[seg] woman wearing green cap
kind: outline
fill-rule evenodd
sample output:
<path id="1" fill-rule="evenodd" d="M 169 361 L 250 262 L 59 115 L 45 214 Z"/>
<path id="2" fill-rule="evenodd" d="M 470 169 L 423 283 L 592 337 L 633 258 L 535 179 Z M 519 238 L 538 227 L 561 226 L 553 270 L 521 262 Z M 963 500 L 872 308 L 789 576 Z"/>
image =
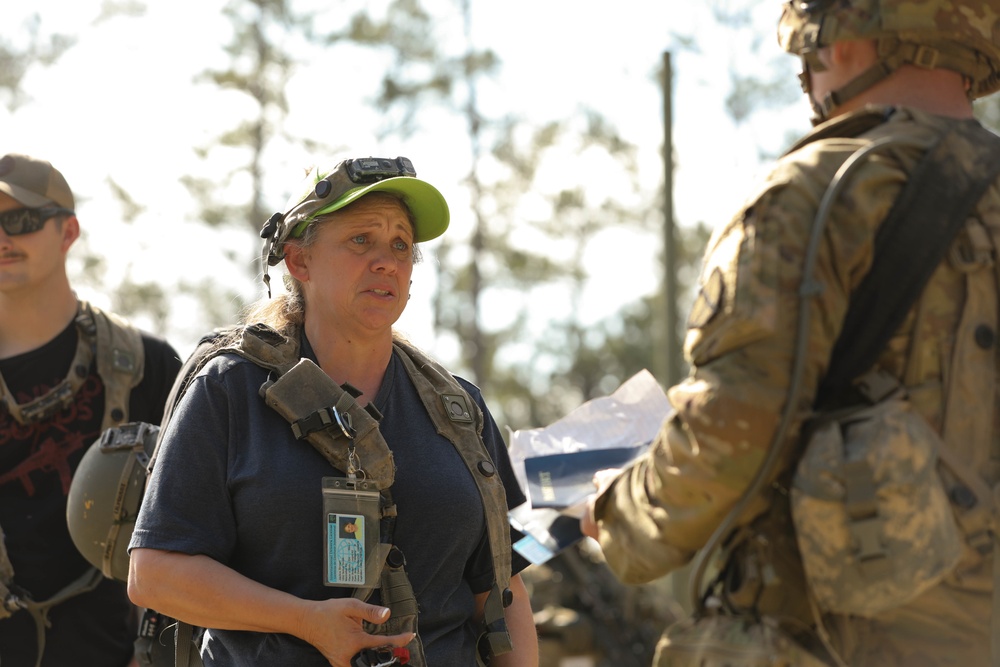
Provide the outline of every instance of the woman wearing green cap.
<path id="1" fill-rule="evenodd" d="M 331 172 L 311 172 L 306 190 L 263 227 L 265 268 L 284 260 L 288 292 L 253 306 L 245 320 L 254 327 L 239 328 L 216 344 L 190 380 L 162 431 L 158 456 L 131 543 L 130 594 L 135 602 L 203 628 L 200 651 L 205 665 L 364 665 L 390 655 L 391 664 L 473 667 L 486 655 L 492 665 L 537 666 L 537 644 L 527 593 L 518 573 L 527 563 L 511 552 L 505 512 L 525 500 L 511 469 L 504 442 L 476 386 L 450 374 L 394 333 L 393 326 L 407 305 L 417 243 L 438 237 L 448 226 L 448 206 L 436 188 L 417 178 L 407 158 L 341 161 Z M 344 536 L 335 520 L 347 515 L 358 532 Z"/>

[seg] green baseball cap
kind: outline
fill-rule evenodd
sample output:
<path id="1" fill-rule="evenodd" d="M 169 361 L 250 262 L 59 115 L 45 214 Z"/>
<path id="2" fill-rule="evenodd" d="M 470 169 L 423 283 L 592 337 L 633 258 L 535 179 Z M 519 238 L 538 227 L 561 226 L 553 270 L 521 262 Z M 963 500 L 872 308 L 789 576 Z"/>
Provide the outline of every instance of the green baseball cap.
<path id="1" fill-rule="evenodd" d="M 393 159 L 368 157 L 341 161 L 332 170 L 324 171 L 315 168 L 307 174 L 305 187 L 287 201 L 284 213 L 277 213 L 268 220 L 261 231 L 261 236 L 264 240 L 267 265 L 274 266 L 284 257 L 283 246 L 289 238 L 298 238 L 317 217 L 336 211 L 373 192 L 385 192 L 398 195 L 409 210 L 414 223 L 414 242 L 423 242 L 436 238 L 446 231 L 450 218 L 448 205 L 442 194 L 432 185 L 417 178 L 411 161 L 403 156 Z"/>
<path id="2" fill-rule="evenodd" d="M 26 207 L 39 208 L 54 204 L 70 211 L 75 209 L 74 197 L 63 175 L 48 162 L 22 154 L 10 153 L 0 158 L 0 191 L 10 196 Z"/>

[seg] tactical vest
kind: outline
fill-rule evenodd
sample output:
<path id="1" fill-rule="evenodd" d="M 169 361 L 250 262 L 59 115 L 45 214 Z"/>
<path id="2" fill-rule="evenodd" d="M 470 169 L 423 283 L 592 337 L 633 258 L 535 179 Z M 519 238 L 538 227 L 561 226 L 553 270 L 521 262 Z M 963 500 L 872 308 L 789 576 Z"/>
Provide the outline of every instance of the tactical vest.
<path id="1" fill-rule="evenodd" d="M 390 540 L 396 509 L 390 494 L 395 471 L 391 452 L 378 430 L 379 414 L 372 404 L 360 408 L 355 399 L 358 394 L 350 385 L 339 386 L 311 360 L 299 357 L 298 330 L 287 337 L 263 323 L 244 327 L 235 342 L 210 352 L 193 365 L 195 369 L 217 353 L 232 352 L 271 372 L 259 392 L 266 404 L 287 420 L 295 437 L 309 443 L 339 471 L 353 471 L 354 463 L 348 452 L 355 452 L 367 479 L 375 480 L 382 495 L 380 557 L 383 562 L 379 586 L 382 603 L 392 611 L 389 620 L 379 626 L 367 625 L 367 631 L 377 634 L 417 633 L 417 604 L 405 570 L 405 558 Z M 484 625 L 478 644 L 481 660 L 513 650 L 503 610 L 510 605 L 511 550 L 506 498 L 502 481 L 482 439 L 483 415 L 479 407 L 448 371 L 407 342 L 397 340 L 392 344 L 439 434 L 451 442 L 461 456 L 476 483 L 482 499 L 495 577 L 484 606 Z M 410 666 L 426 667 L 419 633 L 410 645 Z M 365 599 L 372 589 L 355 590 L 355 597 Z M 149 469 L 155 465 L 155 453 Z"/>
<path id="2" fill-rule="evenodd" d="M 142 380 L 144 368 L 144 351 L 140 332 L 128 322 L 112 313 L 101 310 L 84 301 L 80 301 L 75 323 L 78 331 L 77 349 L 66 379 L 45 395 L 22 405 L 17 404 L 0 375 L 3 405 L 18 422 L 25 423 L 47 419 L 70 405 L 76 393 L 89 375 L 89 369 L 96 356 L 96 369 L 104 386 L 104 408 L 101 430 L 120 424 L 128 420 L 130 393 Z M 95 588 L 103 578 L 101 572 L 93 567 L 47 600 L 35 601 L 28 592 L 14 585 L 14 572 L 4 542 L 4 534 L 0 526 L 0 621 L 21 610 L 27 611 L 35 620 L 38 642 L 38 656 L 36 665 L 41 663 L 45 642 L 45 628 L 48 624 L 48 613 L 51 608 L 70 598 Z"/>

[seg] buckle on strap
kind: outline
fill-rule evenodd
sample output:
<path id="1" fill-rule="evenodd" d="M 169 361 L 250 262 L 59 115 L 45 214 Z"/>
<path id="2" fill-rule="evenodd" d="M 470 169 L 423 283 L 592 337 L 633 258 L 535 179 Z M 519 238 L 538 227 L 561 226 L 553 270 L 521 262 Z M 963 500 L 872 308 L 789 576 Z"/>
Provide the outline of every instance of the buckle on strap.
<path id="1" fill-rule="evenodd" d="M 353 440 L 357 432 L 353 427 L 350 414 L 341 412 L 334 406 L 326 408 L 322 408 L 305 417 L 293 422 L 291 426 L 294 436 L 300 440 L 304 439 L 314 432 L 329 428 L 336 424 L 347 439 Z"/>
<path id="2" fill-rule="evenodd" d="M 932 47 L 924 45 L 918 45 L 913 55 L 913 64 L 919 67 L 927 69 L 933 69 L 937 67 L 940 54 L 938 50 Z"/>

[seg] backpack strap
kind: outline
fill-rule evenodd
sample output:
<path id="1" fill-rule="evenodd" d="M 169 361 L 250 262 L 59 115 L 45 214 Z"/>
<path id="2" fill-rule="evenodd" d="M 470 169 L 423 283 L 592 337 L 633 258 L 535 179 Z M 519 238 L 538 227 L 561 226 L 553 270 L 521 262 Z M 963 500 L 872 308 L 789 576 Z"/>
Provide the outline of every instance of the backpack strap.
<path id="1" fill-rule="evenodd" d="M 395 468 L 391 452 L 378 429 L 378 420 L 367 410 L 359 406 L 351 389 L 338 385 L 317 365 L 309 359 L 303 358 L 283 374 L 261 386 L 260 392 L 266 404 L 288 420 L 296 438 L 307 442 L 337 469 L 350 473 L 362 468 L 367 478 L 376 481 L 380 490 L 389 490 L 394 480 Z"/>
<path id="2" fill-rule="evenodd" d="M 494 581 L 485 603 L 483 636 L 490 655 L 499 655 L 512 650 L 512 642 L 507 628 L 504 610 L 512 602 L 512 594 L 509 588 L 511 573 L 510 529 L 507 520 L 507 505 L 504 487 L 495 466 L 482 440 L 483 416 L 480 409 L 450 373 L 415 347 L 398 339 L 394 344 L 407 372 L 439 433 L 452 443 L 465 462 L 475 481 L 483 501 L 489 542 L 493 561 Z"/>
<path id="3" fill-rule="evenodd" d="M 121 317 L 97 308 L 85 301 L 81 301 L 78 322 L 82 330 L 93 332 L 96 342 L 96 361 L 98 373 L 103 383 L 105 408 L 102 423 L 102 430 L 128 421 L 129 411 L 129 400 L 131 392 L 141 381 L 144 373 L 144 350 L 140 331 Z"/>
<path id="4" fill-rule="evenodd" d="M 1000 138 L 971 120 L 958 123 L 944 135 L 919 163 L 876 234 L 873 266 L 852 295 L 842 330 L 833 349 L 828 372 L 821 384 L 815 405 L 822 407 L 839 398 L 855 379 L 873 367 L 879 354 L 902 322 L 947 252 L 958 231 L 965 223 L 970 213 L 1000 172 Z"/>
<path id="5" fill-rule="evenodd" d="M 890 119 L 896 113 L 896 108 L 892 106 L 884 106 L 872 105 L 849 114 L 831 119 L 819 125 L 785 151 L 785 155 L 791 154 L 809 144 L 821 140 L 859 137 Z"/>
<path id="6" fill-rule="evenodd" d="M 96 355 L 98 372 L 104 386 L 105 409 L 102 421 L 102 430 L 127 421 L 130 391 L 142 380 L 144 365 L 144 349 L 139 331 L 124 319 L 96 308 L 85 301 L 79 301 L 77 314 L 74 320 L 78 333 L 77 348 L 66 378 L 45 395 L 23 404 L 17 404 L 0 374 L 0 402 L 17 422 L 23 424 L 43 420 L 68 407 L 87 377 L 89 369 Z"/>

